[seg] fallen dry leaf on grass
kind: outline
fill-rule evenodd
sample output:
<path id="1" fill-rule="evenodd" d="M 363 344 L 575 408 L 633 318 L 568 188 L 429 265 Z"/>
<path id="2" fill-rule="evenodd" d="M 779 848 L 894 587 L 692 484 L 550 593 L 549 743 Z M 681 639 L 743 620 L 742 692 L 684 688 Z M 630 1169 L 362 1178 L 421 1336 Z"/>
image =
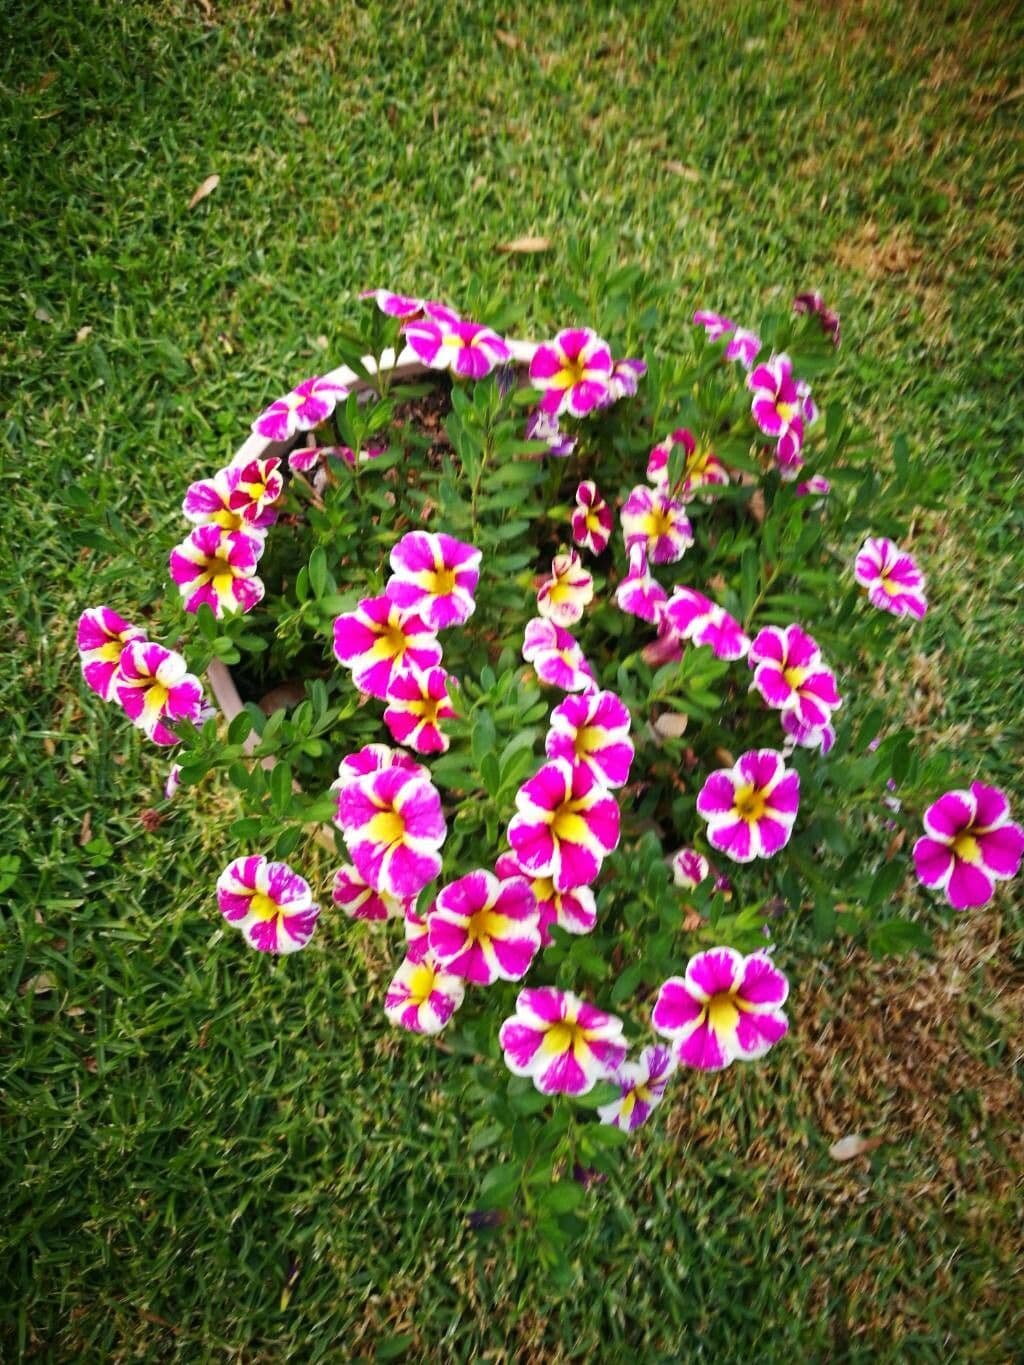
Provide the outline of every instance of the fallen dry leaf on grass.
<path id="1" fill-rule="evenodd" d="M 211 174 L 202 182 L 192 195 L 188 205 L 189 209 L 193 209 L 202 201 L 215 191 L 220 182 L 219 174 Z"/>
<path id="2" fill-rule="evenodd" d="M 511 50 L 517 50 L 523 47 L 522 40 L 515 34 L 499 28 L 495 30 L 495 35 L 499 42 Z"/>
<path id="3" fill-rule="evenodd" d="M 25 995 L 31 992 L 35 994 L 42 994 L 52 991 L 55 987 L 55 980 L 49 973 L 43 972 L 22 982 L 18 989 L 20 995 Z"/>
<path id="4" fill-rule="evenodd" d="M 551 245 L 549 238 L 538 236 L 523 236 L 497 246 L 499 252 L 507 254 L 531 254 L 546 251 Z"/>
<path id="5" fill-rule="evenodd" d="M 665 712 L 658 716 L 654 722 L 654 728 L 661 735 L 668 738 L 677 738 L 682 736 L 686 731 L 689 717 L 684 713 Z"/>
<path id="6" fill-rule="evenodd" d="M 92 325 L 84 325 L 77 330 L 75 337 L 76 343 L 82 343 L 90 336 L 93 330 Z"/>
<path id="7" fill-rule="evenodd" d="M 866 1138 L 858 1134 L 853 1134 L 838 1140 L 829 1148 L 829 1154 L 832 1159 L 839 1162 L 845 1162 L 875 1150 L 883 1144 L 884 1139 L 880 1137 Z"/>
<path id="8" fill-rule="evenodd" d="M 698 171 L 694 168 L 687 166 L 683 163 L 677 160 L 668 160 L 664 163 L 667 170 L 691 183 L 699 183 L 701 177 Z"/>

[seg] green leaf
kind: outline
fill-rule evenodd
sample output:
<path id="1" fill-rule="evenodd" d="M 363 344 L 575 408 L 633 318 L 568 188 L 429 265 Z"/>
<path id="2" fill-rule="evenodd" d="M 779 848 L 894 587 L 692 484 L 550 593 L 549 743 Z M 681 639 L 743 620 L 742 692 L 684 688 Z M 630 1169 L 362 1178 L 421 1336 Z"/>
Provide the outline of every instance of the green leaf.
<path id="1" fill-rule="evenodd" d="M 928 931 L 919 924 L 912 921 L 894 919 L 885 921 L 872 927 L 868 936 L 868 948 L 874 956 L 903 955 L 913 951 L 929 951 L 932 946 L 932 938 Z"/>
<path id="2" fill-rule="evenodd" d="M 574 1211 L 586 1200 L 586 1192 L 582 1185 L 573 1180 L 564 1180 L 551 1186 L 540 1195 L 538 1202 L 545 1211 L 556 1214 L 565 1214 Z"/>
<path id="3" fill-rule="evenodd" d="M 276 814 L 282 815 L 288 810 L 292 796 L 292 773 L 290 765 L 285 762 L 279 762 L 271 771 L 269 784 L 272 808 Z"/>
<path id="4" fill-rule="evenodd" d="M 5 855 L 0 858 L 0 892 L 7 891 L 17 879 L 21 864 L 21 858 L 17 855 Z"/>
<path id="5" fill-rule="evenodd" d="M 321 598 L 327 590 L 328 582 L 328 572 L 326 552 L 323 546 L 317 546 L 311 554 L 308 567 L 309 581 L 315 598 Z"/>
<path id="6" fill-rule="evenodd" d="M 507 1162 L 488 1171 L 481 1184 L 479 1198 L 480 1205 L 485 1208 L 494 1208 L 507 1207 L 513 1200 L 518 1190 L 522 1174 L 522 1168 L 518 1163 Z"/>

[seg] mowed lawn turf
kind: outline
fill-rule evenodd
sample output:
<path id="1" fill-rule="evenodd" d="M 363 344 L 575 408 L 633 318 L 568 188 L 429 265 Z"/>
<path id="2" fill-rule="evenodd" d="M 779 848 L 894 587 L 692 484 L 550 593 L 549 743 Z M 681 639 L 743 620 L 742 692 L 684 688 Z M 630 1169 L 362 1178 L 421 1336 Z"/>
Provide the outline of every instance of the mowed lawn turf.
<path id="1" fill-rule="evenodd" d="M 0 1028 L 0 1352 L 4 1359 L 871 1360 L 1012 1360 L 1024 1339 L 1019 1284 L 1024 954 L 1019 890 L 1004 886 L 995 909 L 954 922 L 935 900 L 918 910 L 939 933 L 936 955 L 876 963 L 846 942 L 785 953 L 792 984 L 792 1037 L 763 1063 L 681 1082 L 611 1183 L 590 1191 L 568 1268 L 555 1275 L 537 1256 L 529 1224 L 479 1228 L 470 1217 L 482 1176 L 502 1153 L 469 1145 L 469 1113 L 442 1093 L 442 1078 L 471 1065 L 388 1028 L 379 1003 L 391 966 L 379 937 L 327 913 L 308 952 L 275 965 L 222 932 L 211 885 L 230 855 L 231 798 L 211 784 L 140 821 L 159 802 L 166 760 L 80 685 L 73 639 L 78 612 L 102 600 L 127 613 L 163 593 L 184 485 L 228 458 L 264 401 L 332 360 L 332 336 L 358 311 L 357 290 L 379 283 L 468 305 L 506 298 L 522 308 L 511 331 L 538 336 L 567 319 L 557 304 L 568 288 L 597 316 L 603 281 L 586 264 L 597 234 L 669 292 L 649 347 L 671 352 L 696 306 L 719 308 L 744 322 L 814 286 L 843 314 L 841 365 L 822 396 L 859 413 L 887 457 L 895 433 L 945 489 L 912 528 L 936 608 L 876 686 L 929 746 L 945 745 L 961 776 L 1001 782 L 1022 811 L 1021 448 L 1021 12 L 1014 4 L 438 4 L 11 3 L 4 6 L 2 51 L 3 589 L 7 626 L 0 681 L 3 976 Z M 855 1132 L 883 1140 L 869 1154 L 838 1164 L 828 1147 Z M 551 239 L 542 255 L 506 256 L 496 247 L 524 233 Z M 314 846 L 293 861 L 325 880 L 331 860 Z M 109 541 L 134 556 L 131 576 L 101 548 Z M 220 186 L 193 209 L 191 194 L 212 173 Z"/>

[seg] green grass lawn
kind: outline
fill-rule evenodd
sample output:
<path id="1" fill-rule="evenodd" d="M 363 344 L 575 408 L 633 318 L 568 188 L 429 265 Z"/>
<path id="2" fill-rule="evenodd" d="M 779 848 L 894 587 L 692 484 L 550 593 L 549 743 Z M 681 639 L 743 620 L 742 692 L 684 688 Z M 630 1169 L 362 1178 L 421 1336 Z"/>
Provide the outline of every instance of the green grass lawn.
<path id="1" fill-rule="evenodd" d="M 539 1262 L 527 1227 L 479 1227 L 469 1218 L 482 1174 L 501 1153 L 471 1150 L 440 1078 L 466 1063 L 391 1032 L 378 1005 L 388 966 L 368 933 L 328 915 L 309 952 L 275 966 L 222 934 L 212 895 L 232 807 L 215 787 L 184 796 L 148 831 L 139 812 L 158 803 L 165 763 L 79 683 L 72 631 L 81 608 L 104 599 L 123 609 L 159 597 L 186 482 L 230 456 L 262 402 L 331 359 L 333 338 L 370 284 L 467 301 L 507 296 L 522 307 L 519 335 L 546 333 L 558 288 L 600 298 L 585 247 L 599 233 L 671 291 L 654 345 L 668 351 L 700 304 L 744 318 L 814 286 L 842 311 L 845 344 L 829 392 L 860 412 L 884 449 L 902 431 L 916 460 L 949 469 L 949 501 L 919 517 L 914 533 L 936 603 L 901 670 L 902 701 L 926 745 L 944 744 L 963 771 L 1008 785 L 1022 810 L 1022 340 L 1020 129 L 1024 19 L 1013 4 L 803 3 L 551 5 L 275 3 L 10 3 L 0 18 L 4 443 L 1 576 L 9 622 L 0 678 L 0 853 L 21 863 L 2 905 L 0 1351 L 4 1359 L 853 1360 L 1013 1360 L 1024 1337 L 1019 1285 L 1024 926 L 1019 895 L 940 932 L 936 956 L 879 964 L 842 945 L 794 965 L 793 1036 L 763 1064 L 680 1085 L 615 1181 L 590 1192 L 568 1273 L 554 1277 Z M 827 1153 L 835 1138 L 858 1132 L 884 1139 L 870 1155 L 839 1165 Z M 99 534 L 134 547 L 133 581 L 88 544 Z M 547 253 L 517 259 L 495 247 L 525 232 L 550 237 Z M 192 210 L 191 193 L 212 172 L 220 187 Z"/>

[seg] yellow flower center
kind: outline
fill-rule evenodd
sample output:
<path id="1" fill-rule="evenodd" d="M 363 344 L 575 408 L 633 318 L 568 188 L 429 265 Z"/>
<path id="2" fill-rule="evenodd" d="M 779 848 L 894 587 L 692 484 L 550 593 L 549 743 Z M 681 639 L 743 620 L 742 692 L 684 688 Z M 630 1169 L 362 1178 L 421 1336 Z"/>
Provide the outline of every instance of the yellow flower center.
<path id="1" fill-rule="evenodd" d="M 439 699 L 428 697 L 411 704 L 411 710 L 420 716 L 424 722 L 430 725 L 436 725 L 438 720 L 438 710 L 441 703 Z"/>
<path id="2" fill-rule="evenodd" d="M 734 813 L 741 819 L 754 823 L 760 820 L 764 814 L 767 803 L 766 797 L 762 791 L 751 784 L 747 784 L 736 791 L 734 799 Z"/>
<path id="3" fill-rule="evenodd" d="M 799 667 L 792 667 L 783 670 L 783 677 L 787 684 L 793 689 L 797 689 L 801 686 L 807 675 L 807 670 Z"/>
<path id="4" fill-rule="evenodd" d="M 556 378 L 556 387 L 567 389 L 573 387 L 584 379 L 586 370 L 586 362 L 579 356 L 574 359 L 566 358 L 563 362 L 562 368 Z"/>
<path id="5" fill-rule="evenodd" d="M 585 843 L 588 830 L 587 822 L 577 811 L 572 801 L 566 801 L 552 813 L 550 825 L 552 835 L 556 840 L 574 843 Z"/>
<path id="6" fill-rule="evenodd" d="M 794 404 L 787 402 L 780 402 L 776 404 L 776 410 L 783 421 L 788 423 L 795 414 L 796 408 Z"/>
<path id="7" fill-rule="evenodd" d="M 636 1089 L 630 1091 L 622 1098 L 620 1108 L 622 1117 L 628 1120 L 634 1108 L 639 1097 Z"/>
<path id="8" fill-rule="evenodd" d="M 456 573 L 454 569 L 448 568 L 443 568 L 429 573 L 427 586 L 429 592 L 438 597 L 450 596 L 456 585 Z"/>
<path id="9" fill-rule="evenodd" d="M 407 984 L 410 1004 L 421 1005 L 433 992 L 436 976 L 436 971 L 429 963 L 423 962 L 416 965 L 410 974 Z"/>
<path id="10" fill-rule="evenodd" d="M 738 1022 L 740 1013 L 733 992 L 719 992 L 711 997 L 706 1007 L 708 1023 L 715 1033 L 730 1033 L 734 1031 Z"/>
<path id="11" fill-rule="evenodd" d="M 215 556 L 208 561 L 205 572 L 211 580 L 215 580 L 224 578 L 233 579 L 234 572 L 230 564 L 223 557 Z"/>
<path id="12" fill-rule="evenodd" d="M 574 743 L 574 750 L 577 758 L 585 757 L 594 749 L 600 747 L 603 734 L 600 728 L 583 726 L 577 732 Z"/>
<path id="13" fill-rule="evenodd" d="M 583 1032 L 577 1024 L 564 1021 L 552 1025 L 546 1032 L 542 1046 L 544 1051 L 553 1054 L 560 1055 L 575 1049 L 578 1043 L 585 1041 Z"/>
<path id="14" fill-rule="evenodd" d="M 899 585 L 892 582 L 889 577 L 889 571 L 883 569 L 880 574 L 880 584 L 884 592 L 890 596 L 895 596 L 900 590 Z"/>
<path id="15" fill-rule="evenodd" d="M 470 943 L 477 943 L 483 939 L 499 938 L 502 927 L 502 917 L 489 908 L 483 908 L 470 917 L 466 926 L 466 934 Z"/>
<path id="16" fill-rule="evenodd" d="M 390 659 L 398 658 L 406 652 L 408 642 L 403 630 L 398 625 L 388 624 L 380 634 L 377 641 L 378 651 L 383 657 Z"/>
<path id="17" fill-rule="evenodd" d="M 646 519 L 646 528 L 649 538 L 660 538 L 671 534 L 675 528 L 674 518 L 671 511 L 661 508 L 653 509 Z"/>
<path id="18" fill-rule="evenodd" d="M 249 908 L 251 914 L 261 921 L 270 921 L 278 914 L 279 908 L 273 898 L 263 892 L 257 892 L 251 897 Z"/>
<path id="19" fill-rule="evenodd" d="M 405 823 L 402 816 L 395 810 L 387 809 L 374 816 L 370 822 L 369 831 L 373 841 L 389 845 L 402 841 L 405 834 Z"/>
<path id="20" fill-rule="evenodd" d="M 980 861 L 980 847 L 977 839 L 969 832 L 964 832 L 955 838 L 952 844 L 952 850 L 957 858 L 972 863 Z"/>
<path id="21" fill-rule="evenodd" d="M 155 681 L 149 688 L 147 692 L 147 704 L 149 708 L 163 710 L 167 702 L 169 694 L 168 689 L 163 685 Z"/>

